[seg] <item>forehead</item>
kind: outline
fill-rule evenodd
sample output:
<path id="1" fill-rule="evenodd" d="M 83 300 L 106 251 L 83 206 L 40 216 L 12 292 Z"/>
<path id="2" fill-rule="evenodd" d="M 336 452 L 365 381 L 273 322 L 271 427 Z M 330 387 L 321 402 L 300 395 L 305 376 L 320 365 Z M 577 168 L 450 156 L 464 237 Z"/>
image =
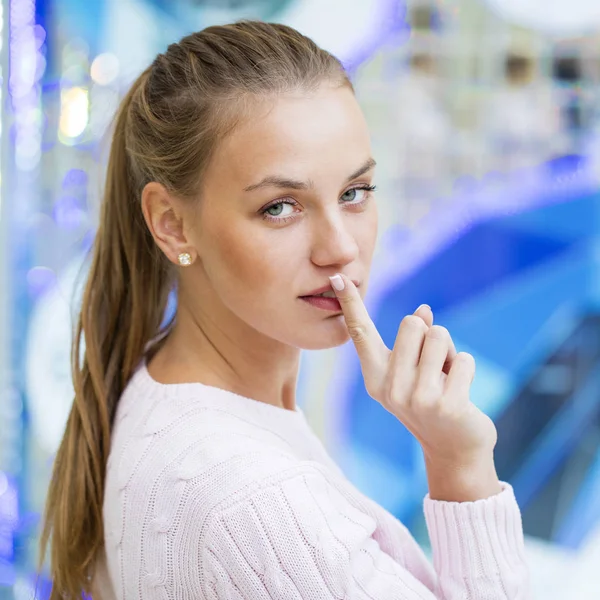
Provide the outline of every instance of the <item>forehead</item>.
<path id="1" fill-rule="evenodd" d="M 303 178 L 315 178 L 324 173 L 335 174 L 336 169 L 344 179 L 353 170 L 361 166 L 371 154 L 369 132 L 362 112 L 351 90 L 346 87 L 335 88 L 326 86 L 312 93 L 300 93 L 281 95 L 276 99 L 262 102 L 249 111 L 247 118 L 218 146 L 207 173 L 224 177 L 230 182 L 249 183 L 263 175 L 278 174 Z"/>

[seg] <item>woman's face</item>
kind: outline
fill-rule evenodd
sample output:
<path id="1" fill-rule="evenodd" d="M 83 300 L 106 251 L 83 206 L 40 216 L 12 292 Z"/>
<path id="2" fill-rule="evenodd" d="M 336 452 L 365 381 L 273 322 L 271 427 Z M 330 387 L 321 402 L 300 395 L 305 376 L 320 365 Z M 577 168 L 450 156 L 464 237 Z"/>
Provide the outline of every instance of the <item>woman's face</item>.
<path id="1" fill-rule="evenodd" d="M 349 339 L 341 312 L 317 308 L 300 298 L 329 284 L 329 276 L 341 271 L 360 285 L 359 290 L 364 297 L 377 234 L 377 210 L 374 195 L 365 189 L 372 184 L 374 165 L 366 122 L 351 90 L 323 85 L 316 93 L 285 95 L 256 111 L 219 145 L 203 180 L 202 196 L 189 239 L 196 249 L 204 286 L 211 286 L 214 297 L 238 318 L 260 333 L 286 344 L 305 349 L 321 349 L 340 345 Z"/>

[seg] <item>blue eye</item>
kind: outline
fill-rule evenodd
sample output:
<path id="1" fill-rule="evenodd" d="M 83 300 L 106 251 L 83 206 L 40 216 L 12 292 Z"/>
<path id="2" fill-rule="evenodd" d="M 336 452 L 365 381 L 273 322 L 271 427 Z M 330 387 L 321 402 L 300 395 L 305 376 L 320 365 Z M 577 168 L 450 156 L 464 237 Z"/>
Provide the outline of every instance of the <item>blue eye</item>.
<path id="1" fill-rule="evenodd" d="M 272 205 L 266 209 L 264 210 L 271 216 L 281 216 L 282 211 L 284 206 L 290 204 L 286 202 L 279 202 L 279 203 Z M 271 212 L 273 209 L 277 209 L 275 213 Z"/>
<path id="2" fill-rule="evenodd" d="M 296 218 L 294 213 L 299 211 L 292 210 L 287 214 L 283 214 L 284 206 L 298 207 L 298 203 L 292 199 L 287 199 L 275 202 L 261 210 L 262 215 L 264 220 L 279 224 L 285 223 Z M 340 198 L 343 204 L 347 204 L 353 206 L 361 206 L 367 202 L 370 193 L 376 190 L 376 186 L 366 185 L 361 185 L 347 190 L 342 194 Z"/>
<path id="3" fill-rule="evenodd" d="M 262 214 L 264 219 L 269 221 L 281 223 L 286 222 L 294 218 L 293 211 L 286 215 L 282 215 L 283 207 L 287 205 L 293 207 L 297 205 L 297 203 L 293 201 L 289 200 L 285 200 L 274 203 L 262 210 Z M 270 211 L 276 211 L 274 213 Z"/>
<path id="4" fill-rule="evenodd" d="M 347 200 L 349 204 L 355 200 L 359 192 L 363 192 L 361 200 L 356 204 L 359 204 L 367 198 L 368 194 L 376 189 L 375 186 L 362 186 L 358 187 L 352 188 L 342 194 L 342 199 Z"/>
<path id="5" fill-rule="evenodd" d="M 342 196 L 343 199 L 351 201 L 355 199 L 356 195 L 357 195 L 358 189 L 354 188 L 345 192 Z M 350 196 L 352 197 L 347 197 Z"/>

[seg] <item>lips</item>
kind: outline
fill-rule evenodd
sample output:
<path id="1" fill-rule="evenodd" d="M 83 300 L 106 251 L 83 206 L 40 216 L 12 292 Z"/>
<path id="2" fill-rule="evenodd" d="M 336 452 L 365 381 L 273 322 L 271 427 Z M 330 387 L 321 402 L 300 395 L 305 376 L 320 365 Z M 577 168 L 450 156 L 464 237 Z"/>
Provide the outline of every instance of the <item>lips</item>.
<path id="1" fill-rule="evenodd" d="M 320 288 L 314 290 L 305 295 L 299 296 L 302 298 L 314 296 L 318 296 L 317 297 L 326 292 L 333 292 L 333 296 L 330 297 L 335 297 L 335 294 L 332 289 L 331 284 L 328 284 Z M 352 280 L 355 286 L 359 288 L 360 284 L 357 280 Z"/>
<path id="2" fill-rule="evenodd" d="M 320 296 L 307 296 L 299 298 L 306 303 L 316 308 L 324 310 L 337 312 L 341 312 L 341 306 L 337 298 L 331 298 Z"/>

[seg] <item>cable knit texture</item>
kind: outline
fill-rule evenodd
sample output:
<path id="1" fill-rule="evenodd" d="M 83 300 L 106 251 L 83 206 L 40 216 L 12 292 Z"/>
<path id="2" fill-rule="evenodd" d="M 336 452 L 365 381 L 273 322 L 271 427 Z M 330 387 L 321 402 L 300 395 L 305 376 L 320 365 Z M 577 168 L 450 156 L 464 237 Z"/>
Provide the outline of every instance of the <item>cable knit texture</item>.
<path id="1" fill-rule="evenodd" d="M 499 495 L 468 504 L 424 500 L 424 510 L 433 550 L 433 566 L 402 523 L 355 488 L 334 463 L 307 422 L 301 409 L 290 411 L 201 384 L 161 385 L 151 378 L 144 364 L 140 366 L 119 402 L 108 465 L 104 503 L 105 546 L 97 565 L 94 600 L 342 600 L 526 600 L 530 598 L 520 513 L 511 487 L 505 483 Z"/>

